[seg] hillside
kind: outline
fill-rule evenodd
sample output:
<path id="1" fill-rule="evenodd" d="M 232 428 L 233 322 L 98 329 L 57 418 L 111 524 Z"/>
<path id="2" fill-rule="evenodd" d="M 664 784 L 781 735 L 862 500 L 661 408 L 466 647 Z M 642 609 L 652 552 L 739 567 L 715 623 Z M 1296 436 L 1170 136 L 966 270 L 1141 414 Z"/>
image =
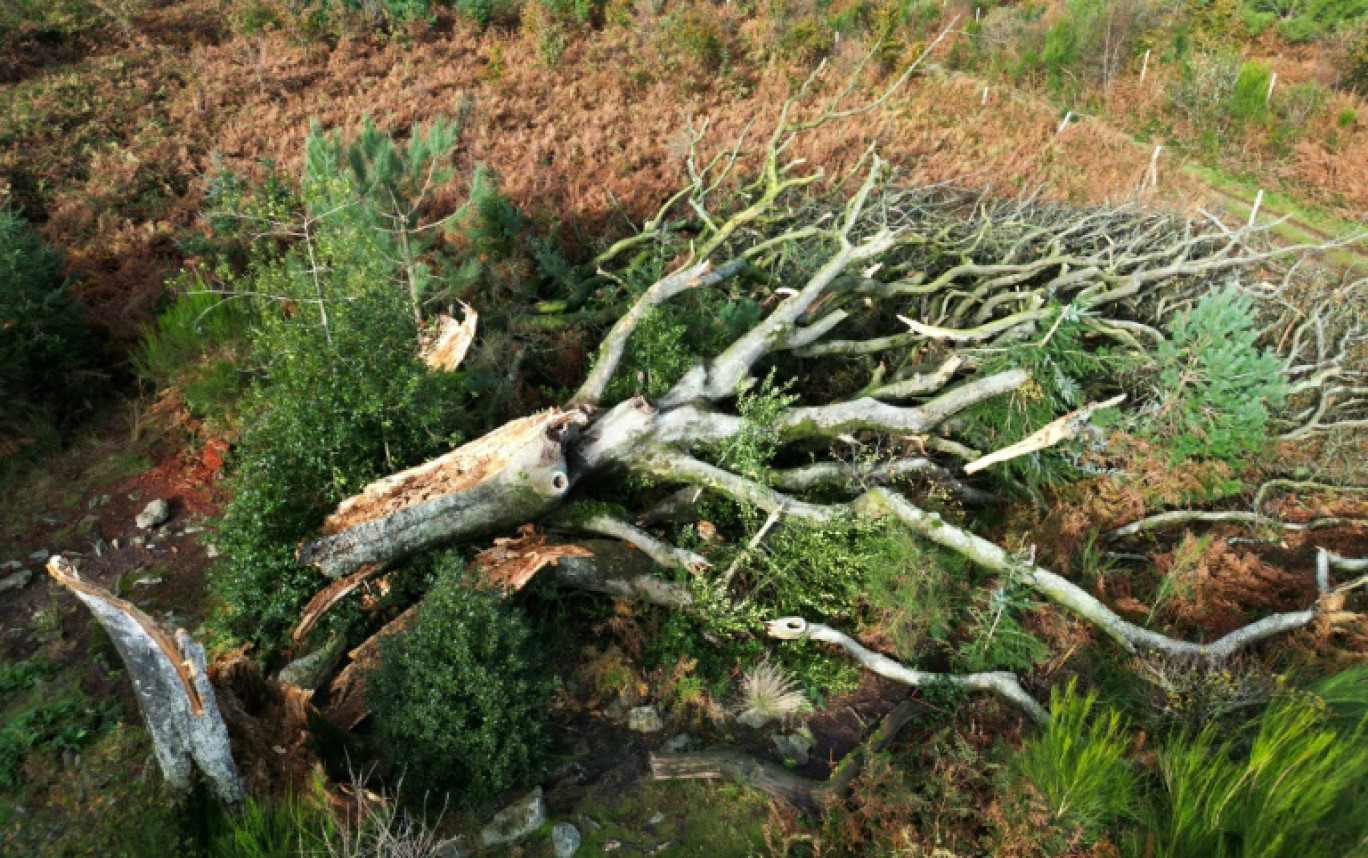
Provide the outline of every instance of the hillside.
<path id="1" fill-rule="evenodd" d="M 1364 595 L 1368 534 L 1368 250 L 1368 7 L 1330 2 L 805 3 L 456 0 L 20 0 L 0 16 L 0 507 L 0 852 L 19 855 L 452 855 L 456 854 L 1053 855 L 1368 854 L 1354 801 L 1368 783 Z M 245 804 L 204 773 L 181 790 L 156 723 L 185 687 L 195 724 L 224 723 Z M 154 680 L 108 618 L 137 608 L 169 672 Z M 514 835 L 479 834 L 493 815 L 538 789 L 530 824 Z M 198 681 L 191 652 L 160 632 L 186 631 L 209 652 Z"/>

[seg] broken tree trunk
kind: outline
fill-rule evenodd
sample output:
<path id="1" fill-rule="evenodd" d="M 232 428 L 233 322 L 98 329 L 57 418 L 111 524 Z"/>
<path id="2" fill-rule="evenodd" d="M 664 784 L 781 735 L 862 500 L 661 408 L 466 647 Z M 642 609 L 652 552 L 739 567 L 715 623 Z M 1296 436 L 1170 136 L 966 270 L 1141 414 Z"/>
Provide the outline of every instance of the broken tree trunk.
<path id="1" fill-rule="evenodd" d="M 204 649 L 183 630 L 176 631 L 174 639 L 134 605 L 116 597 L 103 588 L 81 579 L 73 565 L 62 556 L 54 556 L 47 565 L 49 573 L 87 606 L 108 633 L 127 668 L 164 777 L 175 791 L 188 792 L 196 767 L 203 774 L 213 794 L 226 805 L 237 806 L 243 799 L 243 791 L 232 757 L 228 733 L 207 675 Z"/>
<path id="2" fill-rule="evenodd" d="M 537 517 L 558 503 L 571 486 L 560 436 L 568 427 L 585 421 L 581 412 L 553 410 L 514 421 L 439 458 L 376 482 L 342 504 L 324 523 L 324 537 L 304 544 L 298 551 L 299 562 L 317 567 L 328 577 L 341 577 L 369 564 L 390 564 L 431 547 L 508 530 Z"/>

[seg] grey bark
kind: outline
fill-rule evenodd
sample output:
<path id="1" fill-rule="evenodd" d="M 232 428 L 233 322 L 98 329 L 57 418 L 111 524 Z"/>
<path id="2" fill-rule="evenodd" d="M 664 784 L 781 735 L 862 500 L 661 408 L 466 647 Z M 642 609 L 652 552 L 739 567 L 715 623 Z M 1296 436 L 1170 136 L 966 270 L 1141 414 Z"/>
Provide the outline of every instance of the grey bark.
<path id="1" fill-rule="evenodd" d="M 58 555 L 49 560 L 49 572 L 87 606 L 109 635 L 127 669 L 163 775 L 173 791 L 189 792 L 197 768 L 216 797 L 226 805 L 237 806 L 244 797 L 233 759 L 227 730 L 206 672 L 205 650 L 185 632 L 178 629 L 173 640 L 142 611 L 95 585 L 82 581 L 70 563 Z"/>

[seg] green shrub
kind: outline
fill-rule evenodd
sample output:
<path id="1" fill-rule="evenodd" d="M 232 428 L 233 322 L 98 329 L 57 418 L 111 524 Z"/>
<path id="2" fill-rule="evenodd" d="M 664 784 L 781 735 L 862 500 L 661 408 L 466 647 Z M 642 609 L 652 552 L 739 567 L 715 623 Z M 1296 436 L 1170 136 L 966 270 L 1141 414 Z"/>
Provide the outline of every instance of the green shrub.
<path id="1" fill-rule="evenodd" d="M 253 319 L 252 304 L 213 289 L 201 277 L 187 274 L 175 285 L 176 295 L 129 357 L 139 375 L 159 389 L 173 386 L 179 389 L 190 412 L 198 418 L 219 418 L 231 412 L 246 383 L 247 334 Z"/>
<path id="2" fill-rule="evenodd" d="M 235 633 L 268 647 L 278 642 L 298 618 L 298 611 L 318 587 L 317 573 L 294 563 L 294 548 L 342 500 L 376 478 L 415 463 L 454 443 L 466 395 L 463 374 L 431 372 L 416 359 L 414 345 L 418 332 L 393 232 L 377 228 L 368 211 L 357 205 L 351 179 L 344 174 L 321 175 L 315 161 L 302 186 L 302 212 L 293 219 L 309 224 L 307 237 L 279 252 L 271 239 L 256 243 L 248 270 L 233 288 L 259 296 L 251 339 L 251 357 L 255 378 L 242 403 L 242 429 L 228 486 L 233 493 L 214 541 L 226 557 L 212 572 L 213 588 L 229 609 L 228 625 Z M 275 193 L 249 195 L 240 202 L 246 211 L 279 220 L 291 217 Z"/>
<path id="3" fill-rule="evenodd" d="M 1031 738 L 1011 760 L 1011 794 L 1021 798 L 1027 785 L 1037 791 L 1053 824 L 1068 831 L 1076 831 L 1089 840 L 1096 838 L 1110 824 L 1137 816 L 1141 785 L 1138 771 L 1124 758 L 1131 741 L 1121 715 L 1111 710 L 1095 712 L 1096 692 L 1080 696 L 1072 679 L 1062 691 L 1057 686 L 1051 693 L 1051 721 L 1041 734 Z"/>
<path id="4" fill-rule="evenodd" d="M 1280 405 L 1288 388 L 1280 373 L 1281 363 L 1275 354 L 1257 346 L 1256 311 L 1251 296 L 1233 285 L 1203 297 L 1192 310 L 1179 314 L 1169 327 L 1170 338 L 1161 344 L 1157 355 L 1162 398 L 1146 421 L 1146 431 L 1165 441 L 1175 462 L 1193 458 L 1218 458 L 1235 465 L 1266 448 L 1269 408 Z"/>
<path id="5" fill-rule="evenodd" d="M 208 846 L 208 858 L 298 858 L 302 856 L 322 856 L 334 854 L 323 846 L 331 840 L 337 840 L 340 829 L 329 808 L 323 781 L 320 775 L 314 781 L 310 792 L 301 796 L 289 794 L 280 797 L 268 796 L 249 796 L 241 809 L 234 814 L 221 814 L 214 822 Z"/>
<path id="6" fill-rule="evenodd" d="M 450 790 L 457 803 L 478 807 L 506 790 L 535 781 L 546 742 L 545 710 L 552 686 L 541 666 L 529 625 L 492 590 L 471 586 L 462 573 L 460 557 L 452 552 L 442 562 L 438 581 L 420 604 L 415 619 L 405 631 L 382 639 L 380 664 L 367 678 L 367 701 L 376 721 L 376 741 L 384 756 L 403 772 L 406 786 L 419 790 Z"/>
<path id="7" fill-rule="evenodd" d="M 1368 17 L 1368 0 L 1240 0 L 1239 12 L 1247 29 L 1256 35 L 1273 26 L 1283 38 L 1293 42 L 1309 42 Z"/>
<path id="8" fill-rule="evenodd" d="M 1241 65 L 1230 99 L 1229 111 L 1232 117 L 1239 121 L 1250 122 L 1260 122 L 1268 116 L 1268 93 L 1272 72 L 1271 64 L 1262 61 L 1250 60 Z"/>
<path id="9" fill-rule="evenodd" d="M 56 445 L 60 428 L 71 425 L 77 415 L 86 411 L 95 376 L 83 369 L 90 356 L 91 339 L 67 280 L 61 255 L 43 241 L 32 227 L 11 211 L 0 206 L 0 400 L 6 404 L 0 411 L 0 463 L 31 457 Z"/>

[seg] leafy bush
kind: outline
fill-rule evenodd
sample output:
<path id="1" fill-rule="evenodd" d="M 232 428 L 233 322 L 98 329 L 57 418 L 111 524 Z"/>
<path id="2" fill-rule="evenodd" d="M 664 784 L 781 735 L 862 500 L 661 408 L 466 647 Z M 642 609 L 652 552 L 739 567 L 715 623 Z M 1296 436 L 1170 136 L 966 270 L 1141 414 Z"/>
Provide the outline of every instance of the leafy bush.
<path id="1" fill-rule="evenodd" d="M 258 242 L 245 275 L 234 285 L 240 292 L 272 297 L 258 299 L 251 348 L 255 379 L 243 402 L 242 432 L 229 485 L 232 495 L 215 541 L 228 558 L 213 571 L 214 589 L 230 609 L 229 626 L 237 633 L 264 646 L 277 643 L 298 617 L 298 610 L 318 587 L 317 574 L 294 563 L 294 548 L 338 502 L 374 479 L 417 462 L 458 439 L 455 431 L 465 397 L 462 374 L 430 372 L 414 355 L 417 327 L 403 273 L 393 233 L 376 228 L 367 211 L 351 203 L 356 192 L 347 174 L 322 174 L 317 168 L 326 161 L 313 159 L 303 182 L 300 221 L 308 224 L 306 237 L 277 255 L 272 241 Z M 245 212 L 280 220 L 282 201 L 270 193 L 241 200 Z"/>
<path id="2" fill-rule="evenodd" d="M 19 453 L 30 456 L 57 442 L 57 428 L 71 423 L 75 412 L 84 411 L 83 397 L 91 393 L 91 374 L 81 371 L 89 356 L 91 341 L 69 283 L 63 274 L 63 259 L 26 222 L 10 210 L 0 206 L 0 400 L 6 403 L 0 414 L 0 463 Z"/>
<path id="3" fill-rule="evenodd" d="M 415 619 L 405 631 L 382 639 L 380 665 L 367 677 L 367 700 L 376 721 L 376 741 L 387 759 L 404 771 L 405 782 L 416 788 L 450 790 L 458 802 L 472 807 L 485 803 L 503 791 L 534 781 L 546 738 L 545 711 L 552 686 L 541 667 L 530 627 L 492 590 L 471 586 L 462 574 L 460 557 L 452 552 L 444 558 L 437 583 L 420 604 Z"/>
<path id="4" fill-rule="evenodd" d="M 1192 310 L 1180 313 L 1170 326 L 1170 338 L 1160 346 L 1157 356 L 1162 397 L 1147 420 L 1149 433 L 1165 440 L 1172 459 L 1213 458 L 1236 464 L 1265 448 L 1270 407 L 1280 405 L 1288 388 L 1280 373 L 1280 361 L 1273 352 L 1258 347 L 1253 298 L 1234 285 L 1203 297 Z"/>
<path id="5" fill-rule="evenodd" d="M 1124 758 L 1131 741 L 1121 715 L 1110 710 L 1095 712 L 1096 692 L 1080 696 L 1072 679 L 1062 691 L 1057 686 L 1051 693 L 1051 722 L 1042 733 L 1028 740 L 1011 762 L 1011 794 L 1024 799 L 1027 789 L 1037 791 L 1053 824 L 1091 839 L 1099 835 L 1107 824 L 1136 816 L 1141 784 L 1137 770 Z"/>

